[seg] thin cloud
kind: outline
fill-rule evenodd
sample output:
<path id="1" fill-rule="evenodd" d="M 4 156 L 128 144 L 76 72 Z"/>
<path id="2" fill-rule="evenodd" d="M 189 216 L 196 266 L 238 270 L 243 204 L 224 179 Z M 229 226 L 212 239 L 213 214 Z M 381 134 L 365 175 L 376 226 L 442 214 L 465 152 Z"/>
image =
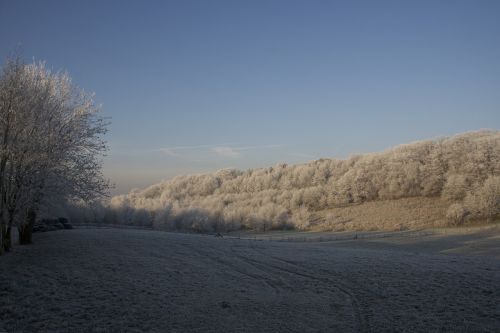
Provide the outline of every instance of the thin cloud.
<path id="1" fill-rule="evenodd" d="M 185 146 L 181 146 L 165 147 L 148 150 L 148 152 L 160 152 L 166 155 L 176 157 L 180 157 L 184 155 L 182 152 L 184 151 L 201 150 L 211 149 L 215 146 L 220 146 L 229 145 L 226 143 L 222 144 L 215 144 L 199 145 Z"/>
<path id="2" fill-rule="evenodd" d="M 237 146 L 234 144 L 210 144 L 204 145 L 182 146 L 165 147 L 149 150 L 149 152 L 160 152 L 168 156 L 175 157 L 192 157 L 193 154 L 197 156 L 203 154 L 214 154 L 221 157 L 236 157 L 241 156 L 243 151 L 263 149 L 274 149 L 282 147 L 284 146 L 280 144 L 259 145 L 251 146 Z"/>
<path id="3" fill-rule="evenodd" d="M 180 156 L 180 155 L 175 149 L 169 148 L 159 148 L 158 151 L 159 151 L 166 155 L 176 157 Z"/>
<path id="4" fill-rule="evenodd" d="M 237 147 L 221 146 L 217 146 L 212 148 L 212 151 L 218 155 L 224 157 L 236 157 L 240 156 L 242 151 L 254 150 L 263 149 L 273 149 L 282 147 L 284 145 L 273 144 L 271 145 L 251 146 Z"/>
<path id="5" fill-rule="evenodd" d="M 213 147 L 212 150 L 214 153 L 220 156 L 227 157 L 235 157 L 240 156 L 240 152 L 237 150 L 242 150 L 230 147 L 216 146 L 218 147 Z"/>

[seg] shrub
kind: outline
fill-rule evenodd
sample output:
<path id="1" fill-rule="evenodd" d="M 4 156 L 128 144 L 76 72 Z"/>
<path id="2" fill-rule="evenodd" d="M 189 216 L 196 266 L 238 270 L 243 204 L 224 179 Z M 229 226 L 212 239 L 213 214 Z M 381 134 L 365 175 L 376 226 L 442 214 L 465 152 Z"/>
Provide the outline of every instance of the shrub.
<path id="1" fill-rule="evenodd" d="M 310 219 L 311 215 L 307 208 L 308 207 L 302 206 L 300 208 L 295 211 L 294 212 L 292 218 L 293 223 L 294 227 L 300 230 L 304 230 L 308 228 L 310 225 Z"/>
<path id="2" fill-rule="evenodd" d="M 461 225 L 463 224 L 468 213 L 467 209 L 464 208 L 462 204 L 455 203 L 451 205 L 450 205 L 447 211 L 446 215 L 449 225 L 456 226 Z"/>
<path id="3" fill-rule="evenodd" d="M 469 184 L 467 178 L 463 175 L 455 175 L 457 174 L 448 176 L 447 180 L 442 191 L 442 198 L 452 201 L 459 201 L 464 199 L 467 193 L 468 187 L 469 189 Z"/>
<path id="4" fill-rule="evenodd" d="M 468 209 L 472 212 L 475 217 L 490 219 L 500 214 L 500 176 L 489 176 L 481 186 L 467 196 L 465 202 Z"/>

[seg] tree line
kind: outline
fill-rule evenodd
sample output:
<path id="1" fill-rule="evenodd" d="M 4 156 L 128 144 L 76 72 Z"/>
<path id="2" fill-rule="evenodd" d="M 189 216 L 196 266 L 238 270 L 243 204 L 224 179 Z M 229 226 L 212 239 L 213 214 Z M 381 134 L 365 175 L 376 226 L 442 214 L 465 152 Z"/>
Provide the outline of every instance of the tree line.
<path id="1" fill-rule="evenodd" d="M 264 230 L 290 228 L 309 229 L 317 212 L 373 201 L 415 197 L 430 197 L 445 201 L 448 207 L 446 224 L 457 225 L 469 220 L 493 220 L 500 212 L 500 131 L 482 130 L 431 140 L 427 140 L 398 146 L 383 152 L 358 155 L 345 159 L 321 159 L 306 164 L 294 165 L 279 164 L 272 167 L 244 171 L 236 170 L 222 170 L 209 174 L 179 176 L 141 190 L 134 190 L 126 195 L 115 196 L 106 204 L 91 210 L 74 209 L 67 212 L 75 218 L 84 218 L 86 213 L 89 220 L 135 225 L 151 225 L 157 228 L 172 230 L 221 231 L 244 229 Z"/>
<path id="2" fill-rule="evenodd" d="M 4 64 L 0 73 L 0 253 L 11 250 L 13 229 L 18 229 L 20 245 L 31 243 L 33 225 L 41 209 L 54 207 L 61 203 L 85 201 L 89 202 L 107 196 L 109 183 L 101 174 L 101 158 L 107 148 L 103 137 L 107 130 L 107 120 L 100 115 L 100 109 L 95 103 L 92 95 L 75 86 L 67 73 L 53 72 L 47 68 L 43 62 L 25 63 L 20 56 L 9 57 Z"/>

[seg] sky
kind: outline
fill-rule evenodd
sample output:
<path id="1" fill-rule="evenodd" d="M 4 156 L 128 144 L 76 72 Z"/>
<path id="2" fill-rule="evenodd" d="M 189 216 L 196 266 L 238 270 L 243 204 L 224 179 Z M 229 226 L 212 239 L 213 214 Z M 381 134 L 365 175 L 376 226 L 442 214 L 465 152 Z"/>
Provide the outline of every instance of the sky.
<path id="1" fill-rule="evenodd" d="M 500 1 L 491 0 L 449 1 L 404 0 L 392 1 L 237 0 L 225 1 L 52 1 L 0 0 L 0 62 L 19 49 L 26 61 L 44 60 L 49 68 L 67 71 L 77 86 L 95 93 L 95 99 L 111 122 L 106 139 L 111 147 L 104 161 L 104 173 L 116 186 L 112 193 L 123 193 L 183 174 L 211 172 L 223 168 L 243 169 L 270 166 L 280 163 L 302 163 L 323 157 L 345 158 L 352 154 L 385 150 L 394 145 L 486 128 L 500 130 Z"/>

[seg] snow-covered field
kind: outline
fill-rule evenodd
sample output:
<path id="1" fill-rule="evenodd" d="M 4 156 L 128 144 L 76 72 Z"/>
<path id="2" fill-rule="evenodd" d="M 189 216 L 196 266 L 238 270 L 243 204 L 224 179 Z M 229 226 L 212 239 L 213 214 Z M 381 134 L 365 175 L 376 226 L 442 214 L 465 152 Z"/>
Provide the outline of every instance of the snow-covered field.
<path id="1" fill-rule="evenodd" d="M 424 332 L 500 332 L 500 260 L 494 249 L 498 244 L 498 230 L 492 237 L 472 238 L 474 244 L 482 244 L 484 252 L 450 251 L 444 244 L 468 243 L 463 235 L 444 235 L 440 238 L 430 237 L 412 241 L 396 239 L 372 242 L 365 240 L 326 242 L 283 242 L 243 240 L 142 230 L 102 229 L 75 229 L 34 235 L 34 245 L 15 248 L 15 252 L 0 258 L 0 332 L 276 332 L 369 332 L 373 331 Z M 489 245 L 493 252 L 486 251 Z"/>

